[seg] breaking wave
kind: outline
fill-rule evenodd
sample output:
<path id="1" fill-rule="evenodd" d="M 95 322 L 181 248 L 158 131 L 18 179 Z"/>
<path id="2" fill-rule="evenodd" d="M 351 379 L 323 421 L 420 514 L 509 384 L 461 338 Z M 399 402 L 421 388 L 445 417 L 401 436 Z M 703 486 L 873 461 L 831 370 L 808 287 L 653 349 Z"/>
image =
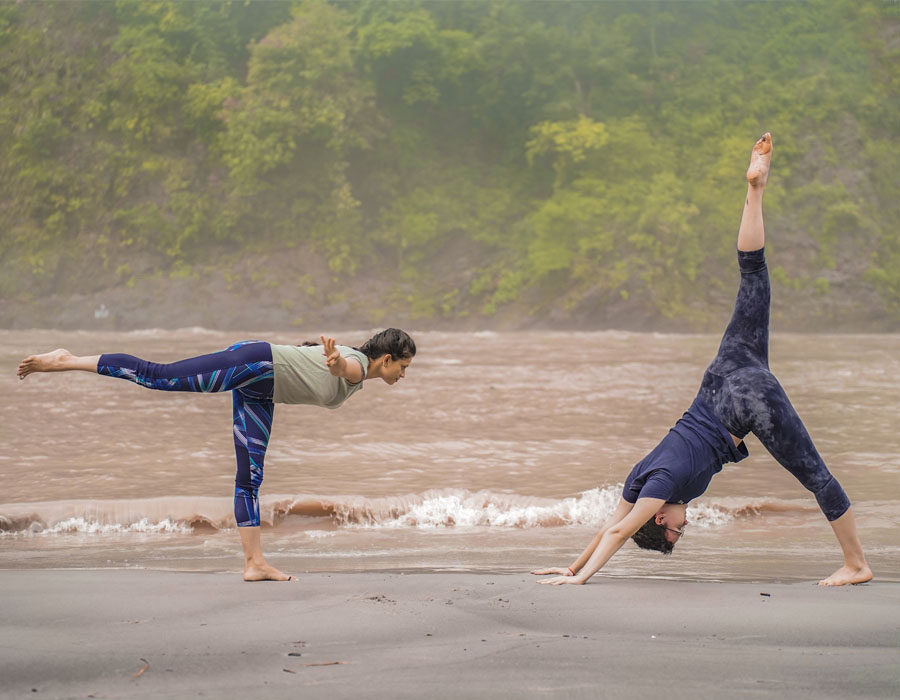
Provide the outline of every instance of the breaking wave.
<path id="1" fill-rule="evenodd" d="M 279 527 L 292 515 L 325 521 L 331 529 L 547 528 L 573 526 L 600 527 L 613 512 L 621 493 L 621 485 L 588 490 L 572 497 L 559 499 L 460 489 L 431 490 L 418 494 L 372 498 L 357 495 L 341 496 L 269 496 L 261 498 L 261 517 L 264 527 Z M 0 536 L 38 536 L 80 534 L 94 535 L 175 534 L 229 529 L 234 527 L 230 498 L 179 497 L 105 501 L 60 501 L 0 505 Z M 752 517 L 764 512 L 807 512 L 817 510 L 813 504 L 774 500 L 742 501 L 738 499 L 704 500 L 689 506 L 687 516 L 693 527 L 718 528 L 737 518 Z"/>

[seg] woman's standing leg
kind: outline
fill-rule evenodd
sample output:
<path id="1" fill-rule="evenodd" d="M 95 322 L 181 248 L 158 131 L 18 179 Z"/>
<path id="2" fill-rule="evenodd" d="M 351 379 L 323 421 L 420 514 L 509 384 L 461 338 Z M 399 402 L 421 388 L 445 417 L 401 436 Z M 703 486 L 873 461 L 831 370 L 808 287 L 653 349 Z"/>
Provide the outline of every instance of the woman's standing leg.
<path id="1" fill-rule="evenodd" d="M 273 420 L 274 406 L 270 381 L 233 391 L 233 425 L 237 470 L 235 482 L 234 513 L 240 535 L 244 556 L 243 577 L 245 581 L 259 581 L 266 580 L 285 581 L 294 578 L 267 564 L 261 548 L 258 491 L 263 479 L 264 460 Z"/>

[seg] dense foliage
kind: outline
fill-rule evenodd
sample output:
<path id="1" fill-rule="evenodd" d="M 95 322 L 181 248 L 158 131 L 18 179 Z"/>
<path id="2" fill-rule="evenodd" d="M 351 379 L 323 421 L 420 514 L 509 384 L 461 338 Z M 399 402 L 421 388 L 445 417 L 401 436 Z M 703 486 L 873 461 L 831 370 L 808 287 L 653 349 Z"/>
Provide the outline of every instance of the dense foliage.
<path id="1" fill-rule="evenodd" d="M 515 0 L 206 1 L 24 2 L 0 3 L 0 297 L 24 299 L 63 289 L 89 291 L 98 285 L 131 284 L 145 275 L 190 275 L 203 264 L 227 267 L 233 256 L 304 246 L 325 259 L 335 280 L 368 275 L 390 281 L 390 299 L 424 318 L 495 314 L 512 305 L 538 316 L 552 307 L 577 315 L 618 303 L 643 313 L 702 323 L 706 308 L 695 300 L 733 281 L 732 253 L 749 147 L 762 130 L 773 132 L 778 158 L 766 204 L 768 224 L 780 232 L 770 245 L 783 253 L 774 278 L 783 287 L 827 297 L 833 281 L 850 277 L 900 319 L 900 143 L 900 4 L 827 0 L 804 2 L 611 2 Z"/>

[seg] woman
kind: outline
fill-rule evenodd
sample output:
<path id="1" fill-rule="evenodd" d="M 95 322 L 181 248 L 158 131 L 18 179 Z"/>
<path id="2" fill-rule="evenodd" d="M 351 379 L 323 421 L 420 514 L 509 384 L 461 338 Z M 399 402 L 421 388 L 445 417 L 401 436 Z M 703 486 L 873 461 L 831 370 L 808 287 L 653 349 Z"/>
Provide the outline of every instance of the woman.
<path id="1" fill-rule="evenodd" d="M 632 470 L 625 483 L 622 497 L 612 517 L 570 567 L 535 570 L 533 574 L 559 574 L 554 578 L 539 581 L 555 585 L 584 583 L 609 561 L 630 536 L 641 547 L 669 553 L 684 532 L 686 503 L 704 493 L 712 477 L 727 462 L 736 462 L 749 456 L 742 437 L 752 431 L 777 461 L 815 495 L 843 550 L 844 565 L 819 585 L 842 585 L 866 582 L 873 577 L 864 556 L 850 502 L 837 480 L 830 474 L 780 384 L 768 369 L 769 280 L 764 253 L 765 236 L 762 213 L 762 202 L 772 151 L 771 135 L 767 132 L 754 146 L 747 175 L 748 187 L 737 243 L 741 282 L 732 319 L 727 327 L 716 358 L 708 368 L 694 403 L 658 446 Z"/>
<path id="2" fill-rule="evenodd" d="M 391 328 L 378 333 L 359 348 L 336 345 L 334 338 L 321 337 L 322 345 L 289 346 L 257 341 L 239 342 L 223 351 L 167 364 L 151 363 L 130 355 L 112 354 L 77 357 L 63 349 L 25 358 L 17 368 L 20 380 L 32 373 L 77 370 L 122 378 L 148 388 L 166 391 L 209 392 L 233 391 L 233 428 L 237 465 L 234 501 L 234 512 L 244 552 L 244 581 L 295 580 L 265 562 L 261 548 L 258 492 L 263 476 L 263 463 L 271 429 L 275 403 L 308 404 L 335 409 L 361 388 L 363 380 L 379 378 L 392 385 L 402 378 L 416 353 L 416 346 L 411 337 L 401 330 Z"/>

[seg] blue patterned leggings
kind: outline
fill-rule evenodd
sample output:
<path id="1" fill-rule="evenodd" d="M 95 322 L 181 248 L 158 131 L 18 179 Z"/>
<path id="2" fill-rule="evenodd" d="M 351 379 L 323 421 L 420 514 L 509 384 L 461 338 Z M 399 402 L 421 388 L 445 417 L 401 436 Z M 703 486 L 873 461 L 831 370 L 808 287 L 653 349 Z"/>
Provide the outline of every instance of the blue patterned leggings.
<path id="1" fill-rule="evenodd" d="M 199 392 L 203 393 L 233 391 L 233 428 L 237 465 L 234 500 L 234 514 L 238 527 L 260 526 L 258 493 L 263 477 L 263 464 L 272 425 L 274 407 L 273 398 L 274 387 L 272 353 L 269 343 L 258 341 L 243 341 L 235 344 L 223 351 L 166 364 L 152 363 L 127 354 L 103 354 L 98 363 L 98 374 L 125 379 L 147 388 L 165 391 Z"/>
<path id="2" fill-rule="evenodd" d="M 716 357 L 706 370 L 698 396 L 713 408 L 717 417 L 734 436 L 741 438 L 751 431 L 778 462 L 795 476 L 803 486 L 815 494 L 818 504 L 830 522 L 838 518 L 850 507 L 850 502 L 839 482 L 830 473 L 816 449 L 806 429 L 777 379 L 769 370 L 768 357 L 770 285 L 764 249 L 748 252 L 738 251 L 741 281 L 732 318 L 725 332 Z"/>

